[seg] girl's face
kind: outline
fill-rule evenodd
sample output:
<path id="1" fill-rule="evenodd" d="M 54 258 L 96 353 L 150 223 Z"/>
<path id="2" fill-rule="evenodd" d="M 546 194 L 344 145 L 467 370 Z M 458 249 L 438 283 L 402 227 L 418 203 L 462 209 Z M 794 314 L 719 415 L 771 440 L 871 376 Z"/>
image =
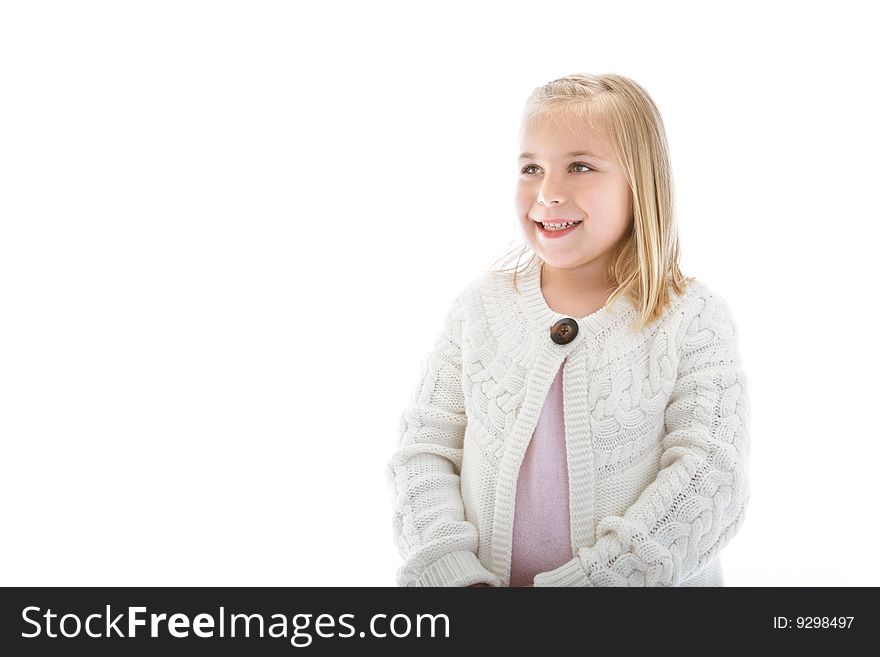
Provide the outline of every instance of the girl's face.
<path id="1" fill-rule="evenodd" d="M 545 121 L 534 129 L 523 133 L 520 143 L 522 154 L 518 161 L 518 181 L 516 189 L 517 214 L 525 236 L 534 251 L 551 267 L 582 270 L 584 277 L 598 284 L 605 284 L 604 276 L 613 247 L 631 228 L 631 192 L 622 169 L 614 158 L 611 146 L 604 136 L 586 125 L 578 125 L 573 133 L 568 127 L 573 124 L 561 121 L 559 126 Z M 539 221 L 565 222 L 580 221 L 574 228 L 555 232 L 545 229 Z"/>

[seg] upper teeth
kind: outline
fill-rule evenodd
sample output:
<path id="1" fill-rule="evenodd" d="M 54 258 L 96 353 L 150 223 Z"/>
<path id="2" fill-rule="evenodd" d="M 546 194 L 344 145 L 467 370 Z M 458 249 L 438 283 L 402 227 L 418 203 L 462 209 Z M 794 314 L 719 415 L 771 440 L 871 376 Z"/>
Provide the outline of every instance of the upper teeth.
<path id="1" fill-rule="evenodd" d="M 552 229 L 561 229 L 569 227 L 576 225 L 580 221 L 576 221 L 572 222 L 558 223 L 553 223 L 541 222 L 544 227 Z"/>

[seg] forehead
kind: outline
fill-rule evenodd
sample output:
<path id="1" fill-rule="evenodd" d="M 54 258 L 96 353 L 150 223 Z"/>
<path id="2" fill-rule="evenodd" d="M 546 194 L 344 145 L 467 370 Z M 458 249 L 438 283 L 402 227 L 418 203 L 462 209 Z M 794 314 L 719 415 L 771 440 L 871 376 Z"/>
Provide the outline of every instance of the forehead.
<path id="1" fill-rule="evenodd" d="M 546 159 L 574 157 L 580 155 L 586 155 L 610 161 L 612 151 L 609 141 L 601 129 L 592 126 L 586 122 L 560 118 L 552 120 L 542 120 L 538 124 L 523 128 L 520 137 L 521 159 Z"/>

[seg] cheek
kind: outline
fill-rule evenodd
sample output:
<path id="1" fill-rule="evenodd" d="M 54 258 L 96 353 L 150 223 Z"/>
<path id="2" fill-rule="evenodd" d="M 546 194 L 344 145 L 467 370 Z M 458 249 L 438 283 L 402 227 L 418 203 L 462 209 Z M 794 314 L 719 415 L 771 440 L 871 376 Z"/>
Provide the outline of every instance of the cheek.
<path id="1" fill-rule="evenodd" d="M 527 211 L 531 206 L 534 200 L 534 196 L 529 191 L 529 190 L 521 186 L 518 186 L 514 195 L 515 204 L 518 209 Z"/>
<path id="2" fill-rule="evenodd" d="M 600 217 L 604 220 L 612 219 L 622 213 L 626 212 L 627 197 L 619 193 L 618 190 L 605 190 L 603 191 L 591 190 L 578 197 L 579 205 L 587 210 L 587 212 L 595 217 Z"/>

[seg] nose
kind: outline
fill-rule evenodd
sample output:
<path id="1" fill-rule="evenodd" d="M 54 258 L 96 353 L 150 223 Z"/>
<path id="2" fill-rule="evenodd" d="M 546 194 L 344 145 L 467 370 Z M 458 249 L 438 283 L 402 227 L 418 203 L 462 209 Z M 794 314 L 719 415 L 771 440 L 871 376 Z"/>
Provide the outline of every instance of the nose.
<path id="1" fill-rule="evenodd" d="M 556 185 L 555 181 L 551 180 L 550 176 L 546 176 L 540 187 L 537 199 L 538 203 L 543 205 L 558 204 L 563 204 L 565 200 L 561 186 Z"/>

